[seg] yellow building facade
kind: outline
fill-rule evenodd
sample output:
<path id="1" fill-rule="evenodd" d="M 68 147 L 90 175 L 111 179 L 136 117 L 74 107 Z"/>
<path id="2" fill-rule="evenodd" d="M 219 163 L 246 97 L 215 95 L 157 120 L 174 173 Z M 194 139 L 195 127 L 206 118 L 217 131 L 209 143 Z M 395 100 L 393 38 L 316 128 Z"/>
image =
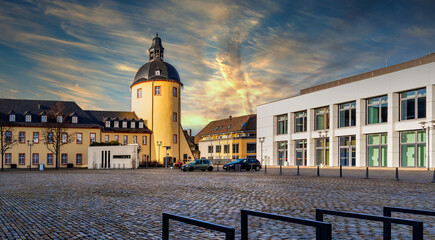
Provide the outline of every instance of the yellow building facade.
<path id="1" fill-rule="evenodd" d="M 3 141 L 9 140 L 15 143 L 5 153 L 3 161 L 4 168 L 36 168 L 43 163 L 47 169 L 56 167 L 55 156 L 47 147 L 47 136 L 49 127 L 57 124 L 61 124 L 66 137 L 66 143 L 61 146 L 59 154 L 59 167 L 88 167 L 88 148 L 92 142 L 108 143 L 114 141 L 118 142 L 122 145 L 139 144 L 138 162 L 143 166 L 148 163 L 171 164 L 179 161 L 186 162 L 194 158 L 181 124 L 181 89 L 183 85 L 175 68 L 171 65 L 163 61 L 164 50 L 160 38 L 156 35 L 149 50 L 149 61 L 139 69 L 131 86 L 131 112 L 115 111 L 101 111 L 83 110 L 75 102 L 14 99 L 0 99 L 0 124 L 6 132 L 3 137 Z"/>
<path id="2" fill-rule="evenodd" d="M 213 121 L 211 122 L 197 134 L 195 139 L 198 143 L 201 157 L 206 159 L 225 160 L 244 158 L 257 158 L 256 153 L 256 115 L 244 115 L 246 116 L 235 117 L 231 117 L 224 119 Z"/>
<path id="3" fill-rule="evenodd" d="M 164 49 L 160 39 L 157 35 L 153 40 L 152 45 L 149 50 L 149 61 L 139 69 L 131 86 L 131 103 L 132 111 L 145 121 L 147 125 L 152 131 L 150 151 L 157 161 L 163 163 L 166 155 L 169 163 L 186 162 L 194 157 L 185 136 L 181 124 L 181 88 L 183 85 L 180 80 L 177 70 L 171 65 L 163 61 L 164 57 Z"/>

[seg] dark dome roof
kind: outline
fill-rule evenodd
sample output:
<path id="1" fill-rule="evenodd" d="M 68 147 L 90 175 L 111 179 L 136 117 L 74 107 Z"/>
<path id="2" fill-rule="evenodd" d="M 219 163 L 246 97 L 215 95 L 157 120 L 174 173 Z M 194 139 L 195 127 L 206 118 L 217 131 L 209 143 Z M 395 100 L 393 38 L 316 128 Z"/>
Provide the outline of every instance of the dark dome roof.
<path id="1" fill-rule="evenodd" d="M 157 61 L 159 60 L 155 61 L 148 62 L 141 67 L 138 71 L 135 77 L 133 84 L 135 84 L 141 82 L 160 79 L 166 79 L 176 81 L 181 83 L 179 75 L 176 69 L 170 64 L 163 61 Z M 156 70 L 160 70 L 160 75 L 156 75 Z"/>

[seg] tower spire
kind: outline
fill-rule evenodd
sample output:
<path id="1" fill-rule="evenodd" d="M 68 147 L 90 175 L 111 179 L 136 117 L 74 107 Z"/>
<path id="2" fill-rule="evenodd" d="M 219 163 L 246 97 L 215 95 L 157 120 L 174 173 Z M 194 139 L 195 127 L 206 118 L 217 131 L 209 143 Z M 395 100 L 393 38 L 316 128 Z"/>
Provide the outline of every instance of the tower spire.
<path id="1" fill-rule="evenodd" d="M 153 38 L 151 47 L 149 49 L 149 61 L 163 61 L 164 48 L 163 48 L 160 37 L 158 37 L 158 33 L 155 34 L 157 35 Z"/>

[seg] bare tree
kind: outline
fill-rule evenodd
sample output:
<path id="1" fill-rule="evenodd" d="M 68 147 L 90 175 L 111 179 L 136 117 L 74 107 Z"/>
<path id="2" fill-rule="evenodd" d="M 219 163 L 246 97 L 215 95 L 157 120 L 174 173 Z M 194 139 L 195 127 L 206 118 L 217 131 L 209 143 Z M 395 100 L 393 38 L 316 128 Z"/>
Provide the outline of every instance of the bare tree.
<path id="1" fill-rule="evenodd" d="M 17 142 L 17 140 L 13 138 L 12 131 L 13 133 L 13 129 L 5 124 L 6 123 L 3 119 L 3 117 L 0 117 L 0 140 L 1 144 L 0 148 L 1 160 L 1 170 L 4 171 L 4 157 L 6 152 L 14 146 Z"/>
<path id="2" fill-rule="evenodd" d="M 7 125 L 8 124 L 7 120 L 7 116 L 5 112 L 3 112 L 3 108 L 4 104 L 2 99 L 0 99 L 0 144 L 1 164 L 1 170 L 4 171 L 4 156 L 6 152 L 7 151 L 13 147 L 17 142 L 17 140 L 13 138 L 13 128 Z"/>
<path id="3" fill-rule="evenodd" d="M 59 160 L 61 147 L 66 144 L 71 143 L 74 139 L 74 133 L 67 133 L 69 121 L 65 113 L 65 107 L 63 103 L 57 103 L 55 106 L 51 107 L 47 114 L 47 127 L 43 135 L 44 137 L 44 143 L 49 151 L 50 151 L 55 155 L 56 169 L 59 169 Z"/>

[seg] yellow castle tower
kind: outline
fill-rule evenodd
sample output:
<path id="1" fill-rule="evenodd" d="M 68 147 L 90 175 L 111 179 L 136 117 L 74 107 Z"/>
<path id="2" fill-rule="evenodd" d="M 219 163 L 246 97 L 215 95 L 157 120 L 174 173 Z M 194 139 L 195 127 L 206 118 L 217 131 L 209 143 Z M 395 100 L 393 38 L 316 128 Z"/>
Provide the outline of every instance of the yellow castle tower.
<path id="1" fill-rule="evenodd" d="M 164 57 L 164 49 L 160 38 L 157 35 L 153 38 L 151 47 L 149 49 L 149 61 L 139 69 L 131 86 L 131 107 L 138 117 L 142 118 L 147 126 L 152 130 L 151 140 L 149 145 L 150 149 L 151 157 L 150 161 L 157 161 L 163 164 L 166 155 L 167 163 L 176 163 L 180 160 L 182 163 L 194 158 L 192 154 L 181 126 L 181 90 L 182 84 L 177 70 L 170 64 L 163 61 Z"/>

